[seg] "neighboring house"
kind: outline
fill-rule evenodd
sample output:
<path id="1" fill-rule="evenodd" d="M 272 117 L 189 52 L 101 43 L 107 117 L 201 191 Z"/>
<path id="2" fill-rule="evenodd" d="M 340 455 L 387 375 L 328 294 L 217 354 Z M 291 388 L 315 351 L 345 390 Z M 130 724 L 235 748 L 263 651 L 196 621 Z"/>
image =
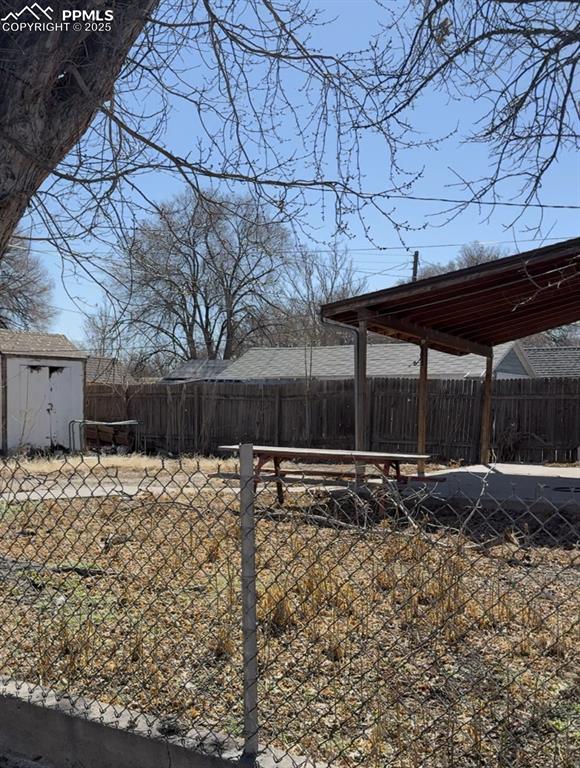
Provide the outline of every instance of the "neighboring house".
<path id="1" fill-rule="evenodd" d="M 137 382 L 128 370 L 126 365 L 115 358 L 91 356 L 88 356 L 86 364 L 86 380 L 87 384 L 127 385 Z"/>
<path id="2" fill-rule="evenodd" d="M 1 448 L 3 453 L 13 452 L 25 447 L 40 449 L 69 448 L 69 424 L 72 420 L 84 418 L 84 388 L 86 355 L 67 339 L 64 335 L 32 332 L 28 333 L 0 330 L 0 382 L 2 393 L 0 416 L 1 432 Z"/>
<path id="3" fill-rule="evenodd" d="M 213 380 L 221 373 L 225 371 L 232 362 L 231 360 L 216 360 L 198 359 L 185 362 L 172 371 L 161 379 L 162 382 L 167 383 L 201 380 Z"/>
<path id="4" fill-rule="evenodd" d="M 267 380 L 309 378 L 324 379 L 346 379 L 354 377 L 354 351 L 352 346 L 273 348 L 252 348 L 216 377 L 217 380 Z M 369 377 L 385 377 L 394 378 L 419 377 L 419 346 L 408 343 L 369 344 L 367 354 L 367 372 Z M 483 378 L 485 370 L 485 358 L 474 355 L 457 356 L 429 350 L 429 378 Z M 531 378 L 534 373 L 520 344 L 515 341 L 495 347 L 493 369 L 495 378 Z"/>
<path id="5" fill-rule="evenodd" d="M 573 377 L 580 378 L 580 346 L 566 347 L 568 346 L 554 347 L 532 347 L 526 346 L 524 350 L 536 377 Z"/>

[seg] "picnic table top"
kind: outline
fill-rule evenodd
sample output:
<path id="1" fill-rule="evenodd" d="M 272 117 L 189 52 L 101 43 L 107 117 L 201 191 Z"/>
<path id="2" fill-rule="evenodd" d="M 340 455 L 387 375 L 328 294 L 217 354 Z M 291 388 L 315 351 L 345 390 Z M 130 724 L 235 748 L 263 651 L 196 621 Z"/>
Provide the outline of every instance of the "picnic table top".
<path id="1" fill-rule="evenodd" d="M 349 462 L 353 459 L 369 463 L 380 463 L 392 461 L 403 461 L 411 463 L 429 459 L 430 454 L 402 454 L 383 452 L 307 448 L 253 445 L 253 451 L 255 455 L 263 457 L 271 457 L 293 459 L 307 458 L 330 459 L 342 460 Z M 221 445 L 218 450 L 233 452 L 239 451 L 240 445 Z"/>

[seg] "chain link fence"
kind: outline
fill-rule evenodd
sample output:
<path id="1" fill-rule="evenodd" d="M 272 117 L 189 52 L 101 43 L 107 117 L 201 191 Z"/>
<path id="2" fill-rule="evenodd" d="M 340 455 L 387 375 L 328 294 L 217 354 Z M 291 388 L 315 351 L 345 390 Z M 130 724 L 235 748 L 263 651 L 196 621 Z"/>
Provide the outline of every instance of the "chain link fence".
<path id="1" fill-rule="evenodd" d="M 217 744 L 236 737 L 248 758 L 269 759 L 291 766 L 430 768 L 486 766 L 533 768 L 577 766 L 580 753 L 579 603 L 580 599 L 579 494 L 572 480 L 555 502 L 551 488 L 536 487 L 532 499 L 513 493 L 497 498 L 488 477 L 469 476 L 472 485 L 451 495 L 440 482 L 396 483 L 377 474 L 356 487 L 344 466 L 336 477 L 322 479 L 314 467 L 289 465 L 255 483 L 251 446 L 244 446 L 240 461 L 161 460 L 144 457 L 72 457 L 50 460 L 5 459 L 0 466 L 0 670 L 4 686 L 36 687 L 35 702 L 52 695 L 101 707 L 104 721 L 111 722 L 111 708 L 126 728 L 138 714 L 154 735 Z"/>

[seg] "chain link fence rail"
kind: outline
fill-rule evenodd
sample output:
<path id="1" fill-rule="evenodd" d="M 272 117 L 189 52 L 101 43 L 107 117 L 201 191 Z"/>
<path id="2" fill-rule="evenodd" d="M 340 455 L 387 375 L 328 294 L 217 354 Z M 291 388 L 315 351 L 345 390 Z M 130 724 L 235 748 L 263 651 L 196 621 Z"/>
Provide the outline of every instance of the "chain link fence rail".
<path id="1" fill-rule="evenodd" d="M 470 768 L 477 766 L 536 768 L 577 766 L 580 754 L 579 502 L 573 486 L 556 501 L 544 486 L 535 489 L 534 497 L 495 498 L 487 478 L 468 475 L 478 491 L 443 493 L 441 484 L 414 482 L 399 484 L 376 475 L 355 488 L 344 467 L 336 478 L 316 476 L 316 468 L 287 465 L 277 475 L 254 480 L 251 446 L 243 446 L 239 461 L 161 460 L 144 457 L 72 457 L 48 460 L 5 459 L 0 466 L 0 675 L 25 686 L 42 686 L 74 701 L 86 697 L 115 709 L 121 719 L 136 711 L 172 739 L 198 734 L 240 738 L 247 760 L 275 759 L 292 766 Z"/>

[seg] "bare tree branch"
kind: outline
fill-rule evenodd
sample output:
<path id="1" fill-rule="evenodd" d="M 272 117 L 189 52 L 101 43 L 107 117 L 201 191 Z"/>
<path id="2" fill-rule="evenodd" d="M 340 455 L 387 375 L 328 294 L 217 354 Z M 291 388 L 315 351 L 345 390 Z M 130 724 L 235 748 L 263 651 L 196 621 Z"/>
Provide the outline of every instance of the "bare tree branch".
<path id="1" fill-rule="evenodd" d="M 466 140 L 489 145 L 492 157 L 489 175 L 479 178 L 463 179 L 460 186 L 469 193 L 464 205 L 458 204 L 449 210 L 462 210 L 467 203 L 500 200 L 509 184 L 513 200 L 524 204 L 541 204 L 540 193 L 544 178 L 564 149 L 578 149 L 580 105 L 573 95 L 580 52 L 580 19 L 576 2 L 542 0 L 517 2 L 486 0 L 410 0 L 402 14 L 400 4 L 384 3 L 392 12 L 390 27 L 398 29 L 404 52 L 390 91 L 394 98 L 386 102 L 382 118 L 387 121 L 404 114 L 428 91 L 439 90 L 454 99 L 458 97 L 482 104 L 482 118 Z"/>

